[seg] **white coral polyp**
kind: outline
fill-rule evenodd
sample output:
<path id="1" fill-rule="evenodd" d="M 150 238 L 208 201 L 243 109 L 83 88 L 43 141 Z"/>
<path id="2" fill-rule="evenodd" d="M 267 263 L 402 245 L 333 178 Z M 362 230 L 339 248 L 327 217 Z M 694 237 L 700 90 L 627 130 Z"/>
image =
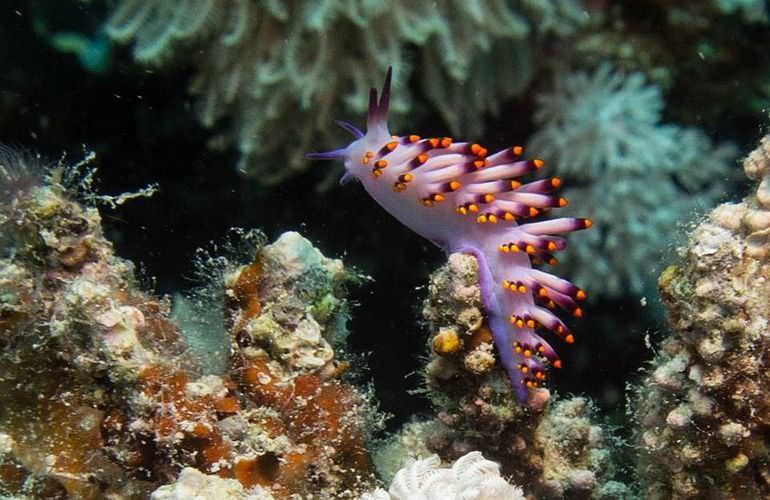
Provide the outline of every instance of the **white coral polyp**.
<path id="1" fill-rule="evenodd" d="M 480 452 L 474 451 L 458 459 L 451 467 L 443 467 L 438 456 L 433 455 L 423 460 L 412 460 L 396 474 L 389 490 L 390 498 L 397 500 L 492 500 L 506 499 L 515 500 L 524 498 L 521 489 L 510 484 L 500 476 L 499 465 L 484 458 Z"/>

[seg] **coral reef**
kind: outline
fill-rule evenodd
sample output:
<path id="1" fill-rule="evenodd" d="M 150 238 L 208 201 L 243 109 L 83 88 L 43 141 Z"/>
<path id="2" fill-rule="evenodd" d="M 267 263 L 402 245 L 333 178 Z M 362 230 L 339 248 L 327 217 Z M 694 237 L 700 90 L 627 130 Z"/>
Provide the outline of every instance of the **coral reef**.
<path id="1" fill-rule="evenodd" d="M 437 454 L 423 460 L 411 460 L 397 473 L 387 493 L 380 489 L 363 496 L 361 500 L 409 500 L 415 498 L 430 500 L 453 499 L 486 500 L 504 499 L 509 500 L 523 500 L 524 496 L 520 489 L 510 484 L 500 476 L 499 465 L 484 458 L 480 452 L 474 451 L 459 458 L 449 467 L 443 467 Z"/>
<path id="2" fill-rule="evenodd" d="M 44 165 L 40 158 L 0 148 L 0 498 L 450 498 L 770 498 L 770 343 L 770 135 L 743 163 L 745 174 L 758 185 L 744 201 L 712 207 L 750 183 L 737 178 L 735 143 L 745 146 L 766 119 L 770 95 L 768 1 L 446 0 L 126 0 L 59 2 L 11 0 L 0 22 L 0 138 L 46 150 L 93 144 L 105 165 L 103 181 L 113 191 L 155 180 L 163 186 L 160 196 L 111 211 L 131 199 L 152 194 L 154 187 L 115 197 L 94 195 L 90 165 Z M 413 313 L 425 268 L 404 269 L 432 251 L 382 222 L 373 207 L 359 208 L 350 192 L 315 197 L 308 189 L 328 187 L 340 169 L 307 171 L 302 153 L 341 143 L 330 119 L 352 117 L 366 109 L 368 89 L 391 64 L 395 68 L 394 132 L 405 129 L 406 120 L 431 135 L 443 130 L 497 147 L 521 140 L 559 176 L 547 189 L 563 183 L 572 213 L 591 217 L 595 227 L 568 247 L 557 270 L 587 289 L 589 318 L 575 320 L 576 349 L 535 370 L 540 344 L 494 342 L 481 258 L 454 253 L 428 283 L 424 310 L 425 350 L 414 349 Z M 349 307 L 345 288 L 357 278 L 340 260 L 327 258 L 298 233 L 279 233 L 300 226 L 341 255 L 352 248 L 367 272 L 388 269 L 376 290 L 362 292 L 353 354 L 347 353 Z M 387 436 L 369 390 L 358 385 L 369 354 L 373 379 L 404 426 Z M 186 254 L 235 224 L 275 231 L 274 244 L 258 231 L 236 231 L 196 255 L 198 289 L 179 270 Z M 513 350 L 529 391 L 514 398 L 501 359 Z M 658 311 L 653 275 L 670 316 L 669 331 L 650 320 Z M 384 158 L 389 134 L 371 150 L 393 170 L 396 157 Z M 579 386 L 606 407 L 599 409 L 587 395 L 562 394 Z M 124 257 L 151 259 L 147 273 Z M 624 421 L 621 384 L 631 387 Z M 550 342 L 554 338 L 532 318 L 534 331 Z M 233 163 L 252 180 L 220 169 Z M 678 259 L 660 274 L 675 246 Z M 280 191 L 257 185 L 286 182 Z M 652 357 L 649 367 L 636 372 L 640 361 Z"/>
<path id="3" fill-rule="evenodd" d="M 611 479 L 615 471 L 609 456 L 614 440 L 607 430 L 594 422 L 593 410 L 586 398 L 552 399 L 548 389 L 533 389 L 528 406 L 519 405 L 510 389 L 504 372 L 492 349 L 492 339 L 482 311 L 476 259 L 467 254 L 452 254 L 447 264 L 432 275 L 423 312 L 433 333 L 431 341 L 431 358 L 425 369 L 426 391 L 437 412 L 436 419 L 420 424 L 411 424 L 405 428 L 400 439 L 396 439 L 379 452 L 388 454 L 388 460 L 375 458 L 376 463 L 392 463 L 400 448 L 402 456 L 424 458 L 423 445 L 446 461 L 452 461 L 472 451 L 480 451 L 487 457 L 501 464 L 502 474 L 538 498 L 623 498 L 630 491 L 622 484 Z M 422 436 L 408 438 L 406 434 Z"/>
<path id="4" fill-rule="evenodd" d="M 700 210 L 708 209 L 725 191 L 725 179 L 731 176 L 731 163 L 737 156 L 736 148 L 729 144 L 714 145 L 700 130 L 659 123 L 664 104 L 659 87 L 646 83 L 642 73 L 625 75 L 604 64 L 591 74 L 584 71 L 558 76 L 552 91 L 539 97 L 536 117 L 539 127 L 529 146 L 555 165 L 555 172 L 566 180 L 564 194 L 572 203 L 567 212 L 573 207 L 592 218 L 597 230 L 588 232 L 581 244 L 568 247 L 561 261 L 568 275 L 578 283 L 592 283 L 592 294 L 613 298 L 630 294 L 641 295 L 651 290 L 658 263 L 679 223 L 685 222 Z"/>
<path id="5" fill-rule="evenodd" d="M 361 391 L 339 379 L 347 365 L 337 360 L 331 346 L 343 344 L 347 314 L 342 284 L 349 276 L 340 261 L 325 258 L 297 233 L 286 233 L 273 244 L 249 249 L 253 261 L 245 265 L 221 255 L 212 274 L 222 290 L 210 296 L 209 308 L 219 309 L 231 354 L 222 373 L 200 372 L 177 326 L 169 318 L 169 303 L 142 290 L 134 277 L 133 264 L 115 256 L 111 244 L 102 236 L 99 210 L 72 197 L 118 203 L 133 196 L 100 197 L 87 192 L 93 172 L 60 164 L 46 170 L 37 159 L 4 150 L 0 162 L 0 238 L 5 244 L 0 267 L 0 494 L 45 497 L 101 498 L 112 495 L 144 498 L 161 485 L 173 481 L 184 467 L 236 480 L 242 489 L 187 470 L 174 485 L 154 492 L 155 498 L 184 495 L 191 487 L 228 490 L 244 498 L 265 489 L 277 498 L 313 494 L 351 498 L 371 488 L 372 477 L 364 433 L 374 427 L 374 409 Z M 262 237 L 243 237 L 248 245 Z"/>
<path id="6" fill-rule="evenodd" d="M 279 0 L 264 2 L 249 0 L 214 1 L 122 0 L 114 9 L 105 27 L 110 36 L 121 43 L 132 42 L 135 61 L 164 67 L 171 61 L 193 63 L 196 72 L 189 89 L 196 96 L 200 123 L 218 132 L 210 141 L 213 147 L 235 144 L 241 156 L 237 168 L 265 183 L 278 182 L 307 167 L 301 156 L 313 146 L 333 144 L 328 127 L 332 117 L 365 111 L 369 85 L 391 65 L 397 66 L 400 85 L 409 80 L 415 51 L 422 61 L 419 84 L 425 94 L 454 132 L 480 133 L 482 114 L 496 111 L 500 101 L 522 92 L 535 74 L 532 40 L 572 35 L 586 20 L 578 1 L 541 2 L 529 0 L 513 5 L 506 1 L 468 2 L 457 0 L 398 2 Z M 393 104 L 397 114 L 410 109 L 408 93 L 403 89 Z M 264 156 L 277 152 L 288 161 L 267 161 Z M 287 133 L 297 136 L 292 142 L 284 140 Z"/>
<path id="7" fill-rule="evenodd" d="M 767 443 L 770 432 L 770 404 L 767 389 L 769 383 L 768 300 L 770 296 L 770 276 L 768 236 L 770 232 L 770 136 L 765 136 L 758 148 L 745 159 L 743 165 L 746 175 L 759 183 L 756 191 L 740 203 L 729 203 L 718 206 L 691 233 L 687 245 L 679 249 L 680 260 L 662 273 L 659 282 L 661 295 L 669 310 L 670 335 L 664 340 L 648 374 L 640 387 L 636 413 L 640 427 L 641 473 L 646 481 L 648 498 L 767 498 L 770 492 L 770 468 Z"/>

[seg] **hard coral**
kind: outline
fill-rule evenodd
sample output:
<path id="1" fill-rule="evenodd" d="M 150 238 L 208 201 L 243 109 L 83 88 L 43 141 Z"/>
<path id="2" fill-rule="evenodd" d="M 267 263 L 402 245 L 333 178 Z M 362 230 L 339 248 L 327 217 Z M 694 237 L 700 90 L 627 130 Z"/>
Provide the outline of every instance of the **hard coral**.
<path id="1" fill-rule="evenodd" d="M 292 491 L 309 494 L 322 487 L 338 491 L 367 484 L 370 465 L 365 446 L 360 412 L 367 407 L 364 398 L 350 387 L 335 379 L 346 367 L 335 360 L 331 345 L 344 341 L 347 309 L 341 294 L 343 282 L 350 276 L 339 261 L 326 258 L 306 240 L 296 233 L 285 233 L 276 242 L 261 249 L 253 264 L 243 267 L 229 277 L 227 297 L 231 297 L 226 314 L 231 327 L 233 371 L 238 374 L 239 386 L 255 405 L 273 410 L 285 428 L 289 452 L 276 456 L 275 483 L 292 485 Z M 333 469 L 322 467 L 325 463 L 335 464 Z M 260 307 L 254 307 L 254 301 L 259 301 Z"/>
<path id="2" fill-rule="evenodd" d="M 325 380 L 316 374 L 305 374 L 287 380 L 271 370 L 263 360 L 257 358 L 244 361 L 241 387 L 259 407 L 273 409 L 284 427 L 283 434 L 288 437 L 287 450 L 275 456 L 271 471 L 267 477 L 262 478 L 274 483 L 290 486 L 290 492 L 308 495 L 322 488 L 339 492 L 364 486 L 370 481 L 369 472 L 370 467 L 357 410 L 362 402 L 359 395 L 336 380 Z M 259 480 L 265 471 L 264 465 L 253 459 L 246 459 L 245 463 L 236 462 L 236 476 L 244 482 Z M 328 468 L 323 464 L 334 464 L 333 468 Z M 258 477 L 249 480 L 256 473 Z"/>
<path id="3" fill-rule="evenodd" d="M 701 498 L 706 497 L 761 498 L 770 495 L 767 440 L 770 435 L 770 402 L 768 398 L 770 343 L 767 339 L 770 289 L 770 271 L 767 233 L 770 229 L 770 204 L 765 192 L 770 172 L 770 137 L 764 137 L 759 147 L 744 160 L 744 171 L 749 178 L 760 182 L 758 190 L 742 202 L 719 205 L 691 234 L 687 246 L 680 249 L 680 261 L 665 270 L 659 280 L 661 295 L 669 310 L 670 335 L 664 340 L 659 353 L 640 389 L 636 413 L 641 429 L 639 439 L 643 451 L 640 464 L 650 498 Z"/>
<path id="4" fill-rule="evenodd" d="M 445 460 L 453 460 L 476 449 L 501 464 L 502 472 L 538 498 L 608 498 L 629 495 L 628 489 L 624 485 L 610 480 L 614 472 L 610 462 L 611 437 L 606 430 L 593 422 L 593 409 L 583 397 L 552 401 L 548 389 L 539 389 L 531 396 L 528 407 L 520 405 L 513 395 L 491 347 L 491 339 L 481 308 L 476 262 L 473 256 L 453 253 L 446 265 L 432 275 L 423 311 L 432 331 L 437 332 L 430 344 L 443 346 L 448 332 L 457 337 L 460 347 L 449 351 L 433 348 L 431 358 L 425 369 L 426 391 L 437 411 L 436 419 L 420 426 L 421 442 Z M 414 424 L 407 429 L 414 431 Z M 408 456 L 414 453 L 404 450 Z"/>
<path id="5" fill-rule="evenodd" d="M 267 350 L 271 358 L 279 362 L 288 373 L 300 373 L 320 369 L 333 370 L 334 345 L 341 346 L 346 336 L 347 305 L 342 296 L 343 284 L 354 276 L 345 270 L 340 260 L 326 258 L 298 233 L 286 232 L 274 243 L 263 248 L 254 264 L 243 267 L 225 278 L 226 294 L 231 306 L 228 320 L 240 346 L 244 348 L 256 346 Z"/>
<path id="6" fill-rule="evenodd" d="M 0 261 L 0 431 L 0 493 L 51 497 L 102 498 L 109 495 L 146 497 L 153 489 L 174 479 L 185 466 L 239 481 L 245 496 L 266 490 L 276 497 L 315 494 L 346 498 L 370 488 L 372 479 L 363 428 L 367 413 L 374 412 L 360 391 L 339 379 L 346 365 L 336 362 L 332 345 L 341 346 L 345 335 L 346 306 L 341 283 L 348 277 L 341 262 L 325 258 L 298 234 L 286 234 L 276 243 L 257 250 L 257 258 L 246 266 L 221 258 L 223 275 L 214 277 L 221 290 L 207 306 L 221 311 L 217 317 L 233 352 L 220 373 L 198 373 L 177 327 L 169 320 L 169 303 L 139 289 L 130 263 L 115 256 L 109 242 L 102 235 L 98 210 L 74 201 L 61 179 L 78 175 L 43 169 L 24 156 L 11 156 L 17 164 L 0 165 L 0 191 L 7 195 L 0 206 L 0 240 L 12 243 Z M 187 471 L 170 492 L 178 495 L 197 475 Z M 252 323 L 269 314 L 274 329 L 253 327 Z M 234 483 L 205 478 L 201 482 L 230 490 Z M 13 171 L 25 173 L 29 182 L 8 173 Z"/>
<path id="7" fill-rule="evenodd" d="M 15 441 L 10 460 L 25 480 L 1 487 L 12 493 L 43 495 L 60 490 L 78 498 L 93 498 L 120 486 L 141 489 L 140 481 L 133 481 L 104 453 L 101 426 L 112 396 L 109 387 L 134 383 L 143 364 L 155 361 L 177 341 L 176 331 L 165 318 L 167 304 L 135 288 L 132 265 L 114 256 L 110 243 L 103 238 L 98 210 L 73 202 L 62 179 L 78 176 L 78 169 L 59 165 L 45 169 L 35 157 L 5 153 L 0 161 L 0 189 L 5 195 L 1 202 L 0 240 L 10 243 L 0 264 L 0 373 L 0 428 Z"/>

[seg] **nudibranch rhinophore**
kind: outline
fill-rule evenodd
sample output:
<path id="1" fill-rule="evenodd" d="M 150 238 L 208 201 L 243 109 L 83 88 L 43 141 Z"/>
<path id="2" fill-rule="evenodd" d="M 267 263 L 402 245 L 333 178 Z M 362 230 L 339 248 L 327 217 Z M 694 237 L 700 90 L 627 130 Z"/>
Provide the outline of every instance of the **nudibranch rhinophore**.
<path id="1" fill-rule="evenodd" d="M 490 155 L 485 147 L 475 143 L 458 143 L 448 137 L 424 138 L 416 135 L 394 136 L 389 133 L 387 122 L 392 70 L 389 68 L 379 101 L 376 88 L 371 90 L 366 134 L 347 122 L 335 122 L 355 136 L 355 141 L 346 147 L 332 151 L 307 154 L 308 159 L 343 159 L 346 171 L 342 180 L 356 178 L 379 204 L 405 225 L 450 253 L 461 252 L 474 255 L 477 260 L 482 301 L 500 361 L 506 370 L 518 399 L 525 403 L 530 388 L 538 387 L 545 378 L 545 366 L 562 367 L 555 350 L 535 331 L 541 328 L 549 330 L 568 344 L 574 342 L 574 335 L 552 310 L 559 307 L 579 318 L 583 314 L 578 302 L 585 298 L 585 293 L 568 281 L 533 267 L 541 263 L 555 264 L 554 252 L 565 248 L 566 242 L 560 235 L 592 226 L 589 219 L 568 217 L 544 220 L 538 217 L 552 208 L 566 206 L 567 201 L 554 193 L 561 183 L 557 176 L 523 183 L 519 178 L 542 168 L 543 160 L 521 160 L 522 147 L 515 146 Z"/>

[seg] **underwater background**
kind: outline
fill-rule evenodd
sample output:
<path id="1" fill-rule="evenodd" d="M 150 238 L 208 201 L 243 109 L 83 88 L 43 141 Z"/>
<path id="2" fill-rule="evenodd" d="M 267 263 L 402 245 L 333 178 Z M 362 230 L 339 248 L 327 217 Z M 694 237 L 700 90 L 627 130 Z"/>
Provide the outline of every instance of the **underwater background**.
<path id="1" fill-rule="evenodd" d="M 769 339 L 767 190 L 770 11 L 765 1 L 442 0 L 438 1 L 312 0 L 4 0 L 0 6 L 0 240 L 0 495 L 15 498 L 578 498 L 767 498 L 770 494 L 770 402 L 766 394 Z M 336 119 L 364 126 L 370 88 L 379 87 L 392 66 L 391 132 L 480 142 L 491 152 L 521 144 L 527 157 L 544 159 L 543 175 L 559 177 L 570 206 L 553 211 L 590 218 L 594 227 L 572 235 L 553 272 L 585 289 L 584 318 L 568 318 L 576 343 L 553 342 L 563 362 L 525 405 L 516 399 L 495 354 L 479 289 L 475 259 L 457 253 L 450 257 L 389 215 L 354 182 L 341 186 L 342 162 L 308 162 L 305 153 L 342 147 L 351 141 Z"/>

